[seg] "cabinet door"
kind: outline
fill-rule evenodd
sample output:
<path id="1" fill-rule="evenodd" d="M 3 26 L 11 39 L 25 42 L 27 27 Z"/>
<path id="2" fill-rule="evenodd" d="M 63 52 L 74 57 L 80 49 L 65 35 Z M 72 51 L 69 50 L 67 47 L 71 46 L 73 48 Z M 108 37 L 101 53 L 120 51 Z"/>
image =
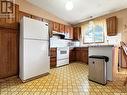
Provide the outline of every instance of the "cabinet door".
<path id="1" fill-rule="evenodd" d="M 70 37 L 70 39 L 73 39 L 73 27 L 70 27 L 70 33 L 69 31 Z"/>
<path id="2" fill-rule="evenodd" d="M 31 18 L 32 18 L 32 15 L 21 11 L 19 11 L 19 23 L 20 21 L 23 17 L 24 16 Z"/>
<path id="3" fill-rule="evenodd" d="M 65 26 L 65 33 L 69 33 L 69 26 Z"/>
<path id="4" fill-rule="evenodd" d="M 82 51 L 82 62 L 86 64 L 88 64 L 88 52 L 86 51 Z"/>
<path id="5" fill-rule="evenodd" d="M 50 68 L 52 68 L 56 67 L 56 62 L 57 64 L 56 58 L 50 58 Z"/>
<path id="6" fill-rule="evenodd" d="M 53 22 L 53 31 L 55 31 L 59 32 L 60 31 L 59 27 L 60 29 L 59 25 L 60 27 L 59 23 L 55 22 Z"/>
<path id="7" fill-rule="evenodd" d="M 56 57 L 57 59 L 57 48 L 51 48 L 50 51 L 50 68 L 56 67 L 57 61 Z"/>
<path id="8" fill-rule="evenodd" d="M 82 50 L 81 54 L 82 56 L 81 55 L 82 59 L 82 62 L 86 64 L 88 64 L 88 48 L 86 47 L 82 48 L 81 47 L 81 52 Z"/>
<path id="9" fill-rule="evenodd" d="M 80 40 L 81 32 L 81 27 L 74 27 L 74 38 L 72 39 L 76 40 Z"/>
<path id="10" fill-rule="evenodd" d="M 106 19 L 107 27 L 107 35 L 110 36 L 115 36 L 117 33 L 117 17 L 115 16 L 113 17 L 109 17 L 111 18 Z"/>
<path id="11" fill-rule="evenodd" d="M 69 26 L 65 26 L 65 33 L 68 39 L 73 39 L 73 27 Z"/>
<path id="12" fill-rule="evenodd" d="M 52 30 L 53 32 L 53 22 L 52 21 L 48 21 L 49 29 L 49 36 L 52 37 L 53 35 Z"/>
<path id="13" fill-rule="evenodd" d="M 76 50 L 76 61 L 82 62 L 80 61 L 82 61 L 82 52 L 80 50 Z"/>
<path id="14" fill-rule="evenodd" d="M 19 6 L 15 4 L 14 3 L 14 7 L 15 7 L 13 11 L 14 13 L 13 12 L 13 17 L 10 15 L 3 17 L 5 18 L 0 18 L 0 26 L 2 27 L 14 29 L 18 29 L 18 25 L 17 21 L 18 23 L 18 18 L 19 14 L 18 16 Z"/>
<path id="15" fill-rule="evenodd" d="M 68 39 L 69 37 L 69 26 L 65 26 L 65 34 Z"/>
<path id="16" fill-rule="evenodd" d="M 70 50 L 69 57 L 69 62 L 73 62 L 76 61 L 75 58 L 76 55 L 74 50 Z"/>
<path id="17" fill-rule="evenodd" d="M 0 54 L 1 52 L 0 57 L 0 78 L 5 78 L 11 76 L 17 75 L 18 73 L 18 37 L 17 33 L 19 33 L 15 30 L 11 29 L 0 28 Z"/>
<path id="18" fill-rule="evenodd" d="M 86 47 L 84 48 L 75 48 L 75 61 L 79 61 L 84 63 L 87 64 L 88 64 L 88 48 Z"/>
<path id="19" fill-rule="evenodd" d="M 10 23 L 16 23 L 18 19 L 18 15 L 19 7 L 18 5 L 14 4 L 15 9 L 14 7 L 13 12 L 14 17 L 9 16 L 7 17 L 6 18 L 6 23 L 12 24 Z"/>
<path id="20" fill-rule="evenodd" d="M 57 48 L 51 48 L 50 51 L 50 57 L 57 57 Z"/>
<path id="21" fill-rule="evenodd" d="M 65 25 L 61 24 L 60 25 L 60 32 L 63 33 L 64 33 L 65 29 Z"/>

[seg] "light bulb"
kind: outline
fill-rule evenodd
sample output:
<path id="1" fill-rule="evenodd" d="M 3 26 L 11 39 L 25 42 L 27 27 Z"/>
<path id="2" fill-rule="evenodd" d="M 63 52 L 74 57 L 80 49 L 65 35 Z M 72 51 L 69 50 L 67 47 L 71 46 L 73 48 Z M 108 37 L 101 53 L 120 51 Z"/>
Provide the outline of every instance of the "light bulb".
<path id="1" fill-rule="evenodd" d="M 73 3 L 70 1 L 68 1 L 65 6 L 68 11 L 69 9 L 69 11 L 73 9 Z"/>

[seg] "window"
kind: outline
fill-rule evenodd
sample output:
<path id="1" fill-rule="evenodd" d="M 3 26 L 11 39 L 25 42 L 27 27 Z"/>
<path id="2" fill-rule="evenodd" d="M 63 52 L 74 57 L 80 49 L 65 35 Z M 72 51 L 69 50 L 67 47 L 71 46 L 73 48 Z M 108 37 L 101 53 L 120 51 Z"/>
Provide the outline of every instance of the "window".
<path id="1" fill-rule="evenodd" d="M 86 23 L 83 27 L 83 42 L 86 43 L 100 43 L 104 42 L 104 32 L 106 28 L 106 21 L 104 20 L 100 20 L 98 21 L 90 21 L 87 25 Z"/>

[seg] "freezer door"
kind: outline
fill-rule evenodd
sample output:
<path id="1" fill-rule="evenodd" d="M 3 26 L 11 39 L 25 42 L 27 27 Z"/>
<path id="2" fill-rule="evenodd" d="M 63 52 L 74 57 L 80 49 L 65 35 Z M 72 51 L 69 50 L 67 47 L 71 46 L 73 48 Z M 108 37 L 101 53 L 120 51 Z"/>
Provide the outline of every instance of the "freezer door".
<path id="1" fill-rule="evenodd" d="M 48 25 L 47 23 L 40 21 L 25 17 L 24 16 L 21 22 L 23 27 L 23 38 L 32 39 L 38 39 L 49 40 Z"/>
<path id="2" fill-rule="evenodd" d="M 24 59 L 23 66 L 24 70 L 23 75 L 23 80 L 24 80 L 40 75 L 44 74 L 49 72 L 50 68 L 50 59 L 48 55 L 48 41 L 36 40 L 24 40 Z"/>

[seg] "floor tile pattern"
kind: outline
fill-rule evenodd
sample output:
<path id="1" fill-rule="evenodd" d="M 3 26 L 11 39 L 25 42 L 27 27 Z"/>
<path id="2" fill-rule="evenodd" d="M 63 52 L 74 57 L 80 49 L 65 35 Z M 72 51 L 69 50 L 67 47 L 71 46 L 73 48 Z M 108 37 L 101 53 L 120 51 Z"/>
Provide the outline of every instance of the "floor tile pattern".
<path id="1" fill-rule="evenodd" d="M 40 78 L 26 83 L 22 83 L 19 78 L 14 77 L 1 81 L 0 82 L 0 95 L 127 95 L 127 86 L 123 86 L 123 83 L 125 79 L 126 76 L 127 78 L 127 72 L 124 71 L 124 74 L 122 71 L 122 73 L 120 72 L 116 74 L 115 79 L 113 82 L 108 82 L 106 86 L 101 85 L 90 81 L 88 79 L 88 66 L 83 64 L 77 63 L 72 63 L 72 64 L 57 68 L 52 69 L 50 70 L 50 74 L 46 76 Z"/>

